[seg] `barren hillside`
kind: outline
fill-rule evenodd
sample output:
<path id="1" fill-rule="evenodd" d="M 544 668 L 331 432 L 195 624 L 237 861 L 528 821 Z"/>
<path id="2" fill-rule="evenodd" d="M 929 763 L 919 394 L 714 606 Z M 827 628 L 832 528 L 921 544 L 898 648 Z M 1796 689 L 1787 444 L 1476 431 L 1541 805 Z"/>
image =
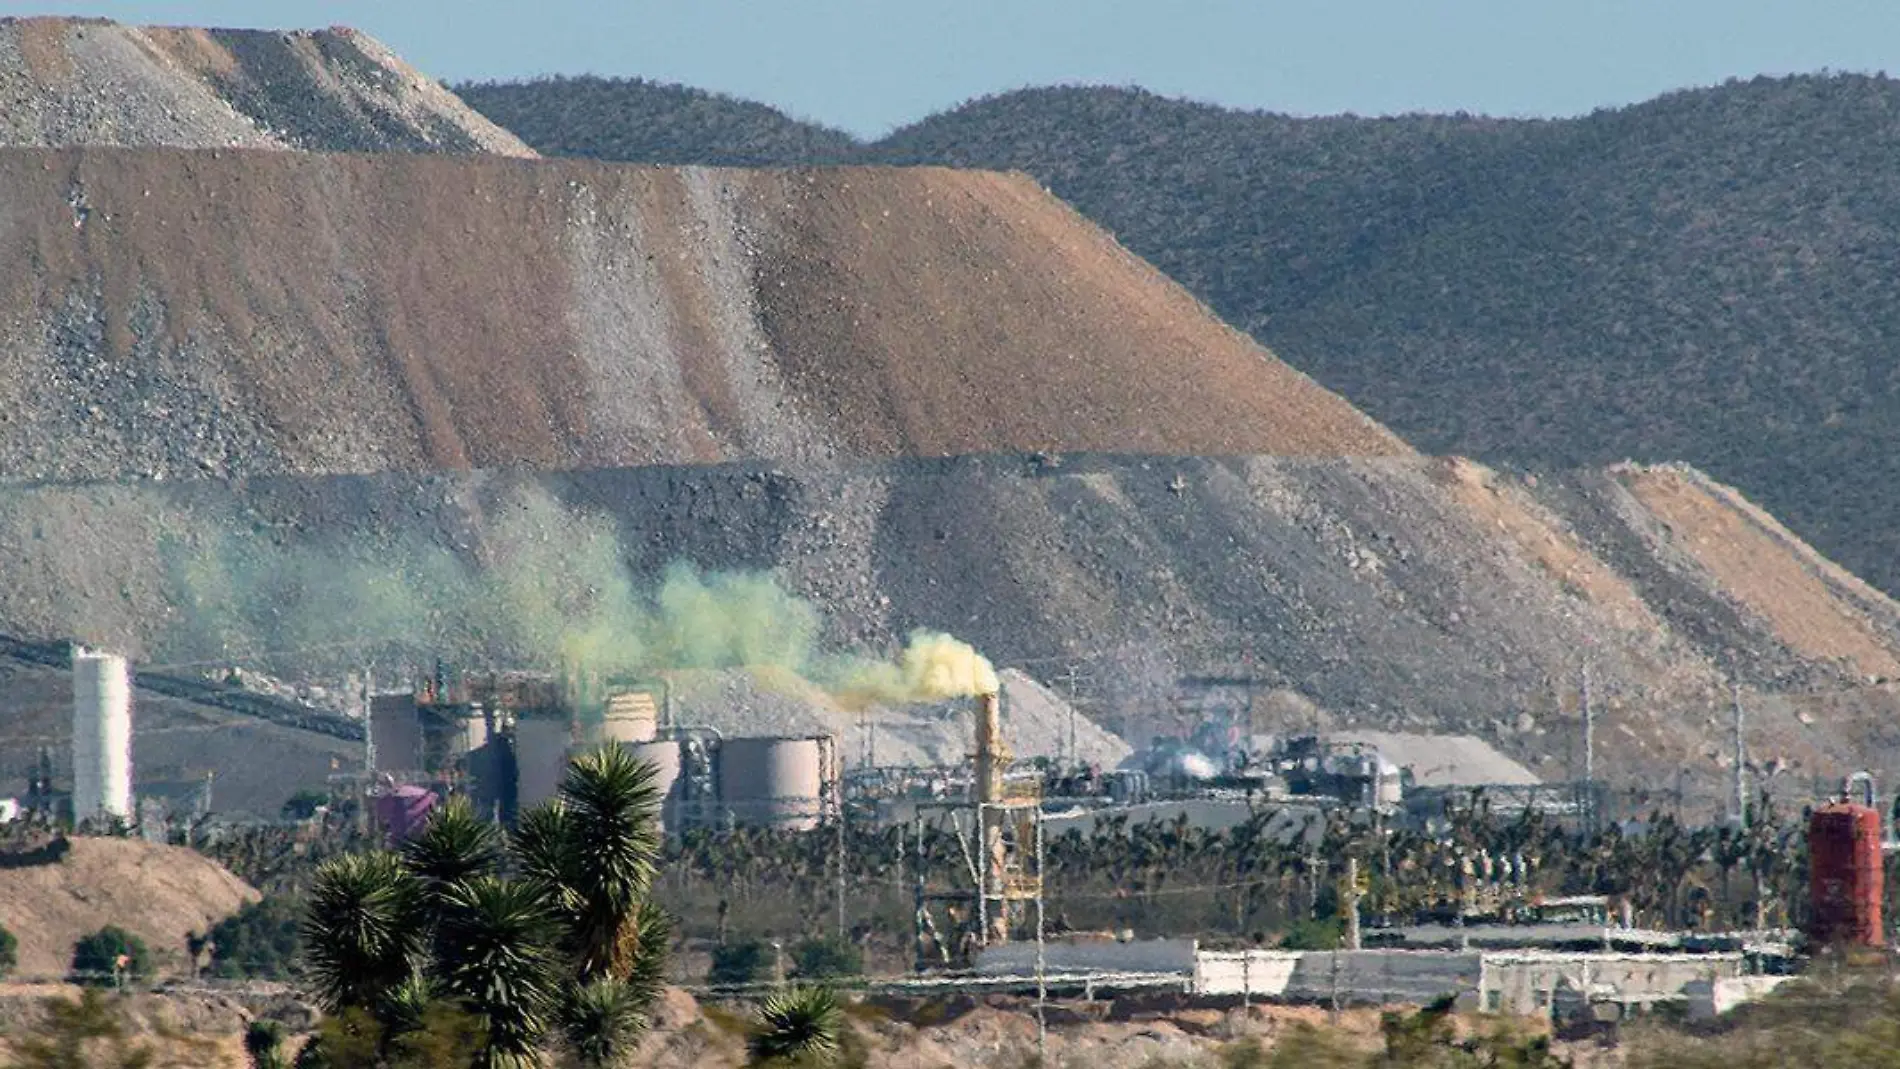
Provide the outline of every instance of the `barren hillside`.
<path id="1" fill-rule="evenodd" d="M 367 35 L 347 28 L 292 32 L 130 26 L 94 19 L 0 18 L 0 144 L 53 146 L 90 145 L 283 148 L 325 151 L 479 152 L 532 157 L 534 152 Z"/>
<path id="2" fill-rule="evenodd" d="M 78 478 L 401 470 L 498 466 L 579 467 L 762 458 L 805 463 L 922 454 L 1095 450 L 1171 453 L 1393 454 L 1410 452 L 1397 438 L 1217 320 L 1182 291 L 1024 178 L 933 170 L 711 171 L 430 156 L 317 156 L 293 153 L 0 149 L 0 342 L 0 476 Z"/>
<path id="3" fill-rule="evenodd" d="M 491 654 L 514 609 L 482 597 L 450 598 L 448 564 L 476 571 L 508 566 L 528 546 L 563 562 L 550 585 L 582 599 L 614 583 L 591 563 L 598 539 L 565 529 L 603 516 L 636 588 L 651 589 L 668 563 L 686 559 L 709 569 L 771 569 L 818 610 L 827 647 L 887 650 L 913 627 L 945 628 L 1048 682 L 1077 665 L 1092 714 L 1127 725 L 1136 741 L 1169 722 L 1167 697 L 1177 673 L 1252 673 L 1260 691 L 1294 691 L 1350 726 L 1480 733 L 1551 779 L 1569 775 L 1577 758 L 1576 678 L 1587 663 L 1600 700 L 1602 764 L 1624 783 L 1686 771 L 1710 792 L 1720 783 L 1730 675 L 1745 684 L 1755 757 L 1797 776 L 1800 789 L 1862 763 L 1900 771 L 1892 679 L 1900 652 L 1900 607 L 1827 563 L 1728 490 L 1682 468 L 1623 468 L 1525 480 L 1462 461 L 1419 458 L 1196 458 L 1075 456 L 915 460 L 803 473 L 751 464 L 520 474 L 290 478 L 17 489 L 0 497 L 0 547 L 24 566 L 0 593 L 0 624 L 36 633 L 75 634 L 173 661 L 384 637 L 414 618 L 410 653 Z M 382 596 L 368 594 L 363 561 L 390 562 Z M 524 512 L 523 490 L 543 491 L 564 508 Z M 195 570 L 218 558 L 216 582 Z"/>
<path id="4" fill-rule="evenodd" d="M 255 890 L 213 861 L 189 849 L 127 839 L 74 838 L 71 852 L 57 864 L 0 869 L 0 924 L 18 937 L 18 976 L 41 980 L 63 977 L 71 965 L 72 946 L 77 939 L 111 923 L 124 927 L 148 943 L 160 973 L 176 976 L 187 971 L 186 935 L 201 932 L 259 896 Z"/>

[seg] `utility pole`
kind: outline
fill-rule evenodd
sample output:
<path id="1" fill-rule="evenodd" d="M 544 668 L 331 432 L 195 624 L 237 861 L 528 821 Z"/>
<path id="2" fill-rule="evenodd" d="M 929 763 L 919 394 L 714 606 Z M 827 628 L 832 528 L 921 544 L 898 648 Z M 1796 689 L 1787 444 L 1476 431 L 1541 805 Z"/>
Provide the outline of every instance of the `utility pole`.
<path id="1" fill-rule="evenodd" d="M 1072 662 L 1067 667 L 1065 675 L 1068 699 L 1067 717 L 1068 721 L 1068 756 L 1070 767 L 1080 766 L 1078 736 L 1077 738 L 1078 666 Z"/>
<path id="2" fill-rule="evenodd" d="M 838 785 L 836 808 L 837 827 L 836 836 L 836 909 L 837 937 L 841 943 L 846 939 L 846 820 L 842 780 Z"/>
<path id="3" fill-rule="evenodd" d="M 1587 786 L 1594 782 L 1594 714 L 1589 667 L 1587 661 L 1581 671 L 1581 695 L 1583 730 L 1583 756 L 1584 780 Z"/>
<path id="4" fill-rule="evenodd" d="M 1359 862 L 1357 856 L 1349 856 L 1347 860 L 1346 875 L 1346 899 L 1347 905 L 1345 939 L 1347 949 L 1356 951 L 1362 949 L 1360 919 Z"/>
<path id="5" fill-rule="evenodd" d="M 1746 832 L 1748 825 L 1747 790 L 1745 765 L 1746 757 L 1744 730 L 1744 710 L 1741 698 L 1741 689 L 1738 681 L 1731 682 L 1734 734 L 1734 767 L 1733 782 L 1737 827 Z"/>

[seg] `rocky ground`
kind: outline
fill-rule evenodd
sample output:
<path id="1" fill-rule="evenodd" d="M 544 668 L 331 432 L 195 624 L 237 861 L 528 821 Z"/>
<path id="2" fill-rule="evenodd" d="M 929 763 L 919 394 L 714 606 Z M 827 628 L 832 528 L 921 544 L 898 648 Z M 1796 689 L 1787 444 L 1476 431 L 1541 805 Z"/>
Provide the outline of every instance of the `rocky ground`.
<path id="1" fill-rule="evenodd" d="M 267 148 L 341 152 L 394 151 L 484 153 L 531 157 L 534 152 L 368 36 L 347 28 L 292 32 L 128 26 L 97 19 L 8 18 L 0 22 L 0 144 L 162 146 L 201 148 Z"/>

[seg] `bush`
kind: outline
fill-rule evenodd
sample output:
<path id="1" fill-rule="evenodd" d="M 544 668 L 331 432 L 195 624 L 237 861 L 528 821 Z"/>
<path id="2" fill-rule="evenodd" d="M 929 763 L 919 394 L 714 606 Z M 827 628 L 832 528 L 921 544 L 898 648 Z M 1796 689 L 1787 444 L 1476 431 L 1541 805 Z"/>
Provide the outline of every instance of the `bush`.
<path id="1" fill-rule="evenodd" d="M 219 978 L 282 980 L 290 976 L 300 951 L 299 930 L 300 914 L 298 908 L 281 896 L 270 896 L 245 906 L 213 927 L 208 935 L 213 946 L 211 973 Z"/>
<path id="2" fill-rule="evenodd" d="M 17 938 L 8 930 L 0 926 L 0 979 L 12 974 L 17 965 Z"/>
<path id="3" fill-rule="evenodd" d="M 1343 923 L 1337 919 L 1303 920 L 1295 923 L 1286 931 L 1281 944 L 1281 949 L 1314 951 L 1333 950 L 1340 948 L 1344 936 Z"/>
<path id="4" fill-rule="evenodd" d="M 794 947 L 793 958 L 797 976 L 805 980 L 821 980 L 860 976 L 863 972 L 863 956 L 860 948 L 852 942 L 834 937 L 822 937 L 804 940 Z"/>
<path id="5" fill-rule="evenodd" d="M 767 943 L 758 939 L 727 944 L 714 949 L 707 979 L 710 985 L 738 985 L 760 983 L 772 979 L 773 951 Z"/>
<path id="6" fill-rule="evenodd" d="M 281 816 L 287 820 L 306 820 L 312 818 L 320 807 L 327 805 L 330 799 L 326 792 L 308 789 L 296 791 L 281 807 Z"/>
<path id="7" fill-rule="evenodd" d="M 80 939 L 75 945 L 72 960 L 72 982 L 89 986 L 113 986 L 115 977 L 121 975 L 126 981 L 147 980 L 152 974 L 152 964 L 149 950 L 140 938 L 116 926 L 107 926 Z M 126 959 L 122 973 L 118 963 L 121 956 Z"/>

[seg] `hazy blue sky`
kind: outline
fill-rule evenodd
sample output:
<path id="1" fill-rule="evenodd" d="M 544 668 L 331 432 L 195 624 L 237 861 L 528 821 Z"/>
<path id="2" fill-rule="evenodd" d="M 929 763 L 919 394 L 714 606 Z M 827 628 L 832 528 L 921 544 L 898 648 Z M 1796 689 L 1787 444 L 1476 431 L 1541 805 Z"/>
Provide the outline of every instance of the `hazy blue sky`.
<path id="1" fill-rule="evenodd" d="M 3 12 L 98 15 L 131 22 L 292 27 L 352 24 L 382 39 L 425 71 L 449 80 L 593 72 L 676 81 L 759 100 L 861 134 L 874 134 L 983 93 L 1054 82 L 1137 84 L 1171 95 L 1302 114 L 1464 110 L 1504 115 L 1564 115 L 1647 98 L 1665 90 L 1754 74 L 1819 70 L 1900 70 L 1900 0 L 1304 0 L 1201 0 L 957 0 L 677 0 L 667 3 L 602 0 L 329 0 L 92 0 L 0 0 Z"/>

